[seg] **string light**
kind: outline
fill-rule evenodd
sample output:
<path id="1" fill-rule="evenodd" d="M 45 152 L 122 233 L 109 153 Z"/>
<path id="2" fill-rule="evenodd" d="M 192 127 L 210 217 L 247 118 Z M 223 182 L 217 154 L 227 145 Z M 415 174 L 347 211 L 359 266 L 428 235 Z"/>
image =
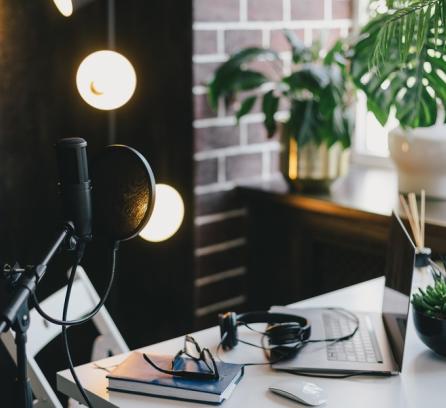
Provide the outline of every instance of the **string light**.
<path id="1" fill-rule="evenodd" d="M 151 242 L 158 242 L 166 240 L 175 234 L 181 225 L 184 217 L 184 204 L 180 194 L 171 186 L 164 184 L 156 184 L 156 198 L 153 212 L 150 219 L 145 228 L 138 234 L 144 239 Z"/>
<path id="2" fill-rule="evenodd" d="M 79 66 L 76 77 L 77 88 L 82 98 L 90 105 L 101 110 L 111 110 L 116 109 L 124 105 L 132 96 L 135 90 L 137 80 L 135 71 L 132 65 L 128 59 L 118 52 L 107 50 L 101 50 L 88 55 Z"/>

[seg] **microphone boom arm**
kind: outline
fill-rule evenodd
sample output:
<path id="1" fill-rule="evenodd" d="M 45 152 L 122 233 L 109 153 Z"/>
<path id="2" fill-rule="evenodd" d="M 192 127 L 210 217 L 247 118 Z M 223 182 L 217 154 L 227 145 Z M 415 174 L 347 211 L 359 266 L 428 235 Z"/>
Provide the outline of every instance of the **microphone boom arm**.
<path id="1" fill-rule="evenodd" d="M 58 237 L 50 248 L 40 264 L 25 271 L 14 286 L 14 294 L 9 304 L 3 311 L 1 317 L 3 320 L 0 324 L 0 333 L 1 333 L 11 326 L 15 319 L 18 312 L 23 304 L 27 301 L 29 297 L 35 290 L 39 282 L 46 272 L 48 265 L 52 258 L 68 236 L 72 234 L 73 230 L 73 227 L 71 223 L 64 224 L 64 226 Z"/>
<path id="2" fill-rule="evenodd" d="M 3 311 L 0 317 L 2 320 L 0 323 L 0 334 L 10 328 L 15 332 L 15 340 L 17 352 L 17 395 L 16 406 L 27 408 L 32 408 L 33 404 L 31 386 L 27 374 L 27 359 L 26 352 L 27 332 L 30 322 L 28 300 L 30 296 L 35 290 L 39 282 L 46 272 L 48 264 L 66 239 L 72 237 L 74 232 L 73 224 L 71 222 L 65 224 L 63 228 L 43 259 L 37 266 L 26 268 L 22 273 L 20 277 L 12 286 L 13 296 L 7 307 Z"/>

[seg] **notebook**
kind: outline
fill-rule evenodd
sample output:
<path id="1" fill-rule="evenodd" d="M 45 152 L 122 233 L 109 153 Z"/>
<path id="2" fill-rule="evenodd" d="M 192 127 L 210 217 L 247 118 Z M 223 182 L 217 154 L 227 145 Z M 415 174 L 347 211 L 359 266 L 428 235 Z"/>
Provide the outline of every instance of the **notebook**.
<path id="1" fill-rule="evenodd" d="M 113 370 L 107 377 L 109 382 L 108 390 L 166 398 L 192 401 L 205 403 L 218 404 L 229 398 L 243 375 L 243 366 L 235 364 L 216 362 L 220 376 L 219 380 L 192 380 L 161 373 L 149 365 L 144 359 L 141 352 L 133 352 L 127 359 Z M 153 362 L 160 367 L 168 369 L 171 364 L 172 356 L 149 354 Z M 197 370 L 197 364 L 191 359 L 183 358 L 185 366 L 181 369 Z"/>

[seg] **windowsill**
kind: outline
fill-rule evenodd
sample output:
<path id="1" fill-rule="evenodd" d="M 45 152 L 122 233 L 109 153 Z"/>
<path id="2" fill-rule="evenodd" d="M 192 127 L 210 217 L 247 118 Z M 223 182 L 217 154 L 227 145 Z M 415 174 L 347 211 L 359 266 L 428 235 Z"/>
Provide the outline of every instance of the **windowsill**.
<path id="1" fill-rule="evenodd" d="M 269 200 L 300 208 L 311 209 L 333 212 L 334 207 L 341 213 L 355 211 L 364 212 L 378 217 L 377 220 L 383 217 L 387 218 L 395 208 L 399 209 L 398 189 L 397 176 L 395 169 L 388 167 L 365 166 L 364 164 L 352 164 L 347 176 L 334 182 L 329 193 L 318 194 L 310 193 L 291 193 L 285 180 L 281 176 L 268 182 L 240 186 L 241 193 L 249 200 Z M 426 219 L 427 223 L 446 227 L 446 201 L 434 200 L 426 200 Z"/>
<path id="2" fill-rule="evenodd" d="M 351 155 L 351 161 L 352 165 L 362 166 L 367 167 L 371 167 L 388 169 L 394 170 L 395 168 L 394 164 L 391 158 L 389 157 L 380 156 L 353 151 Z"/>

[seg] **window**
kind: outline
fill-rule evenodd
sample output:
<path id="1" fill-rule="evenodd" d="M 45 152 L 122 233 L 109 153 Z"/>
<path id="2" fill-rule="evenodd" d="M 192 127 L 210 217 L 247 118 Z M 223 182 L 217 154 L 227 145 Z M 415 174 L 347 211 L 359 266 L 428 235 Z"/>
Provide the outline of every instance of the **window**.
<path id="1" fill-rule="evenodd" d="M 394 114 L 390 114 L 389 119 L 385 126 L 382 126 L 373 114 L 367 110 L 367 105 L 366 96 L 362 91 L 358 91 L 357 94 L 356 117 L 356 124 L 353 147 L 356 155 L 359 156 L 373 156 L 381 158 L 386 158 L 389 156 L 388 143 L 388 134 L 393 128 L 397 127 L 399 123 Z"/>
<path id="2" fill-rule="evenodd" d="M 389 131 L 398 126 L 398 121 L 392 113 L 386 125 L 382 126 L 371 112 L 367 111 L 367 103 L 366 96 L 362 91 L 358 91 L 357 95 L 356 116 L 356 126 L 353 144 L 353 159 L 358 162 L 366 162 L 379 164 L 386 163 L 389 156 L 388 143 L 388 135 Z M 355 0 L 354 25 L 355 29 L 359 30 L 369 19 L 371 14 L 377 11 L 382 12 L 386 2 L 382 0 L 369 2 L 369 0 Z"/>

